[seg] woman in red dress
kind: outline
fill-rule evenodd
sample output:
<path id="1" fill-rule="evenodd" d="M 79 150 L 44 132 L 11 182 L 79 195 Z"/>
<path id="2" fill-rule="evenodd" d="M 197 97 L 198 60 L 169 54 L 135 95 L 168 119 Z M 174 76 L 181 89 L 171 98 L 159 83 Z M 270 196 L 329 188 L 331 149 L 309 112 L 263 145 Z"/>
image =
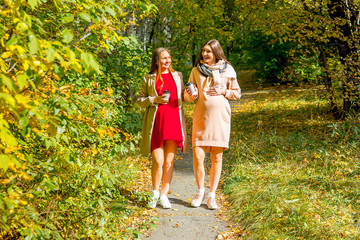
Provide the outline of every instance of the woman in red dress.
<path id="1" fill-rule="evenodd" d="M 140 144 L 140 149 L 142 153 L 147 154 L 151 153 L 152 157 L 152 171 L 151 169 L 153 194 L 148 207 L 155 208 L 159 199 L 163 208 L 171 208 L 171 204 L 167 196 L 172 178 L 174 161 L 177 148 L 181 148 L 183 152 L 187 151 L 185 120 L 182 108 L 182 103 L 184 88 L 182 78 L 182 74 L 173 70 L 171 66 L 171 58 L 169 50 L 162 48 L 158 48 L 153 53 L 150 73 L 144 76 L 139 98 L 138 101 L 139 105 L 146 108 L 145 114 L 143 122 L 142 137 Z M 166 92 L 170 92 L 169 99 Z M 162 183 L 160 192 L 160 182 Z"/>

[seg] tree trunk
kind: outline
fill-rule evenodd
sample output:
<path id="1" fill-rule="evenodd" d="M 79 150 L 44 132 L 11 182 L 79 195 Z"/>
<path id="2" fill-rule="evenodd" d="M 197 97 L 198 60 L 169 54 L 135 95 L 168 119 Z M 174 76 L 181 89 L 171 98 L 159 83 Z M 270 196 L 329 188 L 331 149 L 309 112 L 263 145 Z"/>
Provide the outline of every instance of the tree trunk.
<path id="1" fill-rule="evenodd" d="M 332 78 L 330 72 L 329 74 L 329 69 L 327 64 L 326 55 L 320 43 L 318 42 L 316 42 L 318 49 L 320 53 L 320 65 L 324 68 L 325 72 L 324 83 L 327 93 L 328 91 L 329 97 L 329 101 L 332 113 L 336 120 L 337 119 L 341 119 L 343 114 L 340 112 L 335 100 L 334 89 L 332 85 Z"/>
<path id="2" fill-rule="evenodd" d="M 359 68 L 358 43 L 356 35 L 358 26 L 357 15 L 357 11 L 350 5 L 348 1 L 336 0 L 330 0 L 328 3 L 330 17 L 334 22 L 340 20 L 346 21 L 346 24 L 337 25 L 343 35 L 343 39 L 337 38 L 334 41 L 337 47 L 341 63 L 345 66 L 345 78 L 342 82 L 343 92 L 342 91 L 343 99 L 343 110 L 346 115 L 352 110 L 359 111 L 360 100 L 359 97 L 359 88 L 360 82 L 359 75 Z"/>

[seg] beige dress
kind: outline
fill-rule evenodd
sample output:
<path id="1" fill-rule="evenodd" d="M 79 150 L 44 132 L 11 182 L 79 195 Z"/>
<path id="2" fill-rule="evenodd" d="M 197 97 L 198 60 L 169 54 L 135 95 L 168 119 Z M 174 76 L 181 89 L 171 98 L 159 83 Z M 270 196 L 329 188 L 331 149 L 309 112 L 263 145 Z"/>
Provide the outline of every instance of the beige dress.
<path id="1" fill-rule="evenodd" d="M 197 99 L 193 117 L 192 142 L 192 147 L 199 146 L 206 147 L 204 152 L 210 152 L 211 147 L 223 147 L 224 150 L 229 148 L 230 129 L 231 121 L 231 109 L 228 100 L 238 100 L 241 96 L 241 91 L 236 78 L 236 74 L 232 66 L 228 64 L 225 70 L 220 75 L 220 82 L 218 84 L 222 87 L 226 88 L 226 92 L 225 96 L 221 95 L 217 96 L 210 96 L 205 93 L 211 86 L 214 86 L 214 80 L 210 77 L 206 77 L 200 73 L 196 67 L 193 68 L 190 75 L 189 82 L 192 82 L 199 89 L 199 95 Z M 185 91 L 184 97 L 186 101 L 190 102 L 193 101 L 190 95 Z"/>

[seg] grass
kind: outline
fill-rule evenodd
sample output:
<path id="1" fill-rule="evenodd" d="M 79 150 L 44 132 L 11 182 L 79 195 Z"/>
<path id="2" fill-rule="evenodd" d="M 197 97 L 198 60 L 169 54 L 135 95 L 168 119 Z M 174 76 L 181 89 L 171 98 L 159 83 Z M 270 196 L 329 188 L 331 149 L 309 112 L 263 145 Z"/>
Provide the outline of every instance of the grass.
<path id="1" fill-rule="evenodd" d="M 239 231 L 239 239 L 360 239 L 360 212 L 360 175 L 359 150 L 360 128 L 359 117 L 354 117 L 344 122 L 335 121 L 327 111 L 328 107 L 326 100 L 321 98 L 321 89 L 282 89 L 270 88 L 257 92 L 245 92 L 243 98 L 238 105 L 233 105 L 231 147 L 224 155 L 224 192 L 229 195 L 232 207 L 231 214 Z"/>

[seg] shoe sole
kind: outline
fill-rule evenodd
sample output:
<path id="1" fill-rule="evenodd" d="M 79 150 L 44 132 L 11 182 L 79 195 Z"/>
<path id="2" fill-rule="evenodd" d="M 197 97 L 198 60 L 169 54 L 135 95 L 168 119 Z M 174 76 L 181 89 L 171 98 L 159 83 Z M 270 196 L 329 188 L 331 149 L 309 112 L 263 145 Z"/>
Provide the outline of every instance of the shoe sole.
<path id="1" fill-rule="evenodd" d="M 208 205 L 208 209 L 213 210 L 215 210 L 219 208 L 217 207 L 209 207 Z"/>
<path id="2" fill-rule="evenodd" d="M 191 204 L 192 207 L 196 208 L 201 206 L 201 204 L 199 205 L 195 205 Z"/>

